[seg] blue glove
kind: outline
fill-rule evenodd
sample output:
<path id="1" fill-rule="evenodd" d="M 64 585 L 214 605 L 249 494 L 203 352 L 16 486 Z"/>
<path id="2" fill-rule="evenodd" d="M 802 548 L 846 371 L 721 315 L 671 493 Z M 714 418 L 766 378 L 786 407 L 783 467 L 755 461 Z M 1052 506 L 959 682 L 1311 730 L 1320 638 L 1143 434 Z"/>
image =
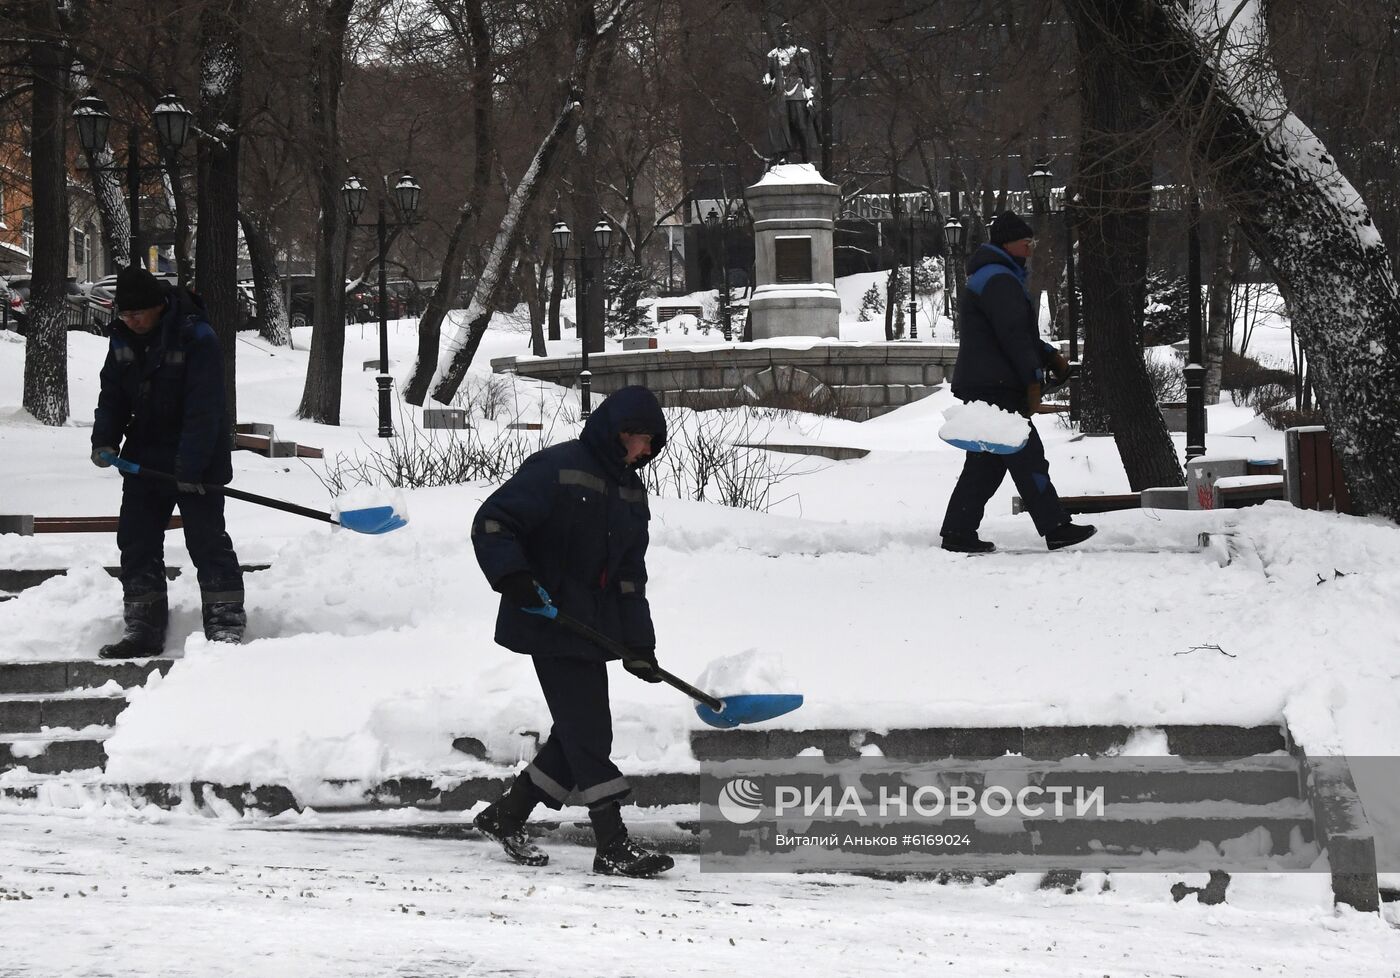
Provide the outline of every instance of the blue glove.
<path id="1" fill-rule="evenodd" d="M 508 575 L 499 581 L 496 588 L 511 604 L 529 613 L 553 617 L 554 609 L 548 594 L 533 578 L 528 572 L 520 571 Z"/>

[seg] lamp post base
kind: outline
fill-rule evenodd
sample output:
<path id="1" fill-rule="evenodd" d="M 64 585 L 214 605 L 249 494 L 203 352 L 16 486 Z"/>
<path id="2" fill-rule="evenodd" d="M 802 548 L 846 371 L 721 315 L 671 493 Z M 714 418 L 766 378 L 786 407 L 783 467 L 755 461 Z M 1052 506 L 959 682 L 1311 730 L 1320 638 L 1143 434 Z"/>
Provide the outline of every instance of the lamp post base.
<path id="1" fill-rule="evenodd" d="M 376 377 L 378 388 L 378 437 L 388 438 L 394 436 L 391 413 L 391 394 L 392 376 L 385 374 L 381 374 Z"/>
<path id="2" fill-rule="evenodd" d="M 585 421 L 591 416 L 591 371 L 586 369 L 580 372 L 581 406 L 580 418 Z"/>

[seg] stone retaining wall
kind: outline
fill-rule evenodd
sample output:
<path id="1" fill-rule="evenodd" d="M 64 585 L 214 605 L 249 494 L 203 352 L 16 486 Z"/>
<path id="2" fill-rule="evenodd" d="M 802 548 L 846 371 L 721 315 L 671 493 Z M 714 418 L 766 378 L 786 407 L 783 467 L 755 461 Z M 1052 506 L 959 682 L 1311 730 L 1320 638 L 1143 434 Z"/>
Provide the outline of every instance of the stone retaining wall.
<path id="1" fill-rule="evenodd" d="M 958 348 L 955 344 L 899 343 L 822 343 L 803 349 L 744 345 L 695 350 L 646 350 L 590 355 L 591 389 L 602 396 L 628 385 L 641 384 L 655 392 L 664 406 L 680 406 L 701 410 L 750 405 L 788 407 L 863 421 L 929 395 L 951 376 Z M 575 388 L 582 365 L 580 357 L 540 358 L 523 356 L 492 359 L 495 372 L 517 374 Z"/>

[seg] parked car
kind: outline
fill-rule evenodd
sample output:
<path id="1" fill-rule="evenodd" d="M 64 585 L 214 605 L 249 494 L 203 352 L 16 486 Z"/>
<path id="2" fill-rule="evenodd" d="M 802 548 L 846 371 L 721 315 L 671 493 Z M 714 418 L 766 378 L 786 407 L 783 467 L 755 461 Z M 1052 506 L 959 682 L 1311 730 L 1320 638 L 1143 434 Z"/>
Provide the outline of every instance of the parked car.
<path id="1" fill-rule="evenodd" d="M 289 321 L 292 328 L 299 328 L 310 326 L 313 320 L 315 276 L 308 274 L 295 274 L 286 276 L 285 283 Z M 355 296 L 355 292 L 361 285 L 347 281 L 346 286 L 346 323 L 377 319 L 377 312 L 361 310 Z M 359 319 L 360 314 L 367 318 Z"/>
<path id="2" fill-rule="evenodd" d="M 431 284 L 424 285 L 411 280 L 390 280 L 387 284 L 391 295 L 398 301 L 400 308 L 399 318 L 421 316 L 432 293 Z"/>
<path id="3" fill-rule="evenodd" d="M 65 283 L 65 319 L 68 329 L 82 329 L 100 333 L 105 321 L 91 313 L 87 308 L 87 293 L 85 288 L 77 282 L 76 277 L 69 277 Z M 28 318 L 26 304 L 30 296 L 31 278 L 28 273 L 11 276 L 5 283 L 6 316 L 17 333 L 25 334 Z"/>
<path id="4" fill-rule="evenodd" d="M 255 330 L 261 328 L 261 322 L 258 316 L 258 307 L 253 282 L 237 282 L 236 286 L 241 315 L 238 330 Z"/>

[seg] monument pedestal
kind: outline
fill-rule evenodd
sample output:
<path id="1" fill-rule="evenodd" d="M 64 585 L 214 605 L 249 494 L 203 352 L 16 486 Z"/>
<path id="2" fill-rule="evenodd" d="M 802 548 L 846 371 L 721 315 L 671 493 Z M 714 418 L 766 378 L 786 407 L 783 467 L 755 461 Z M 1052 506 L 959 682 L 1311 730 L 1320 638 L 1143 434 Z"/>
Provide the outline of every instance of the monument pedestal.
<path id="1" fill-rule="evenodd" d="M 840 196 L 838 187 L 825 180 L 811 164 L 785 164 L 773 167 L 762 179 L 745 191 L 746 203 L 754 222 L 756 287 L 749 304 L 753 335 L 755 340 L 786 336 L 839 337 L 840 300 L 834 285 L 833 235 Z"/>

